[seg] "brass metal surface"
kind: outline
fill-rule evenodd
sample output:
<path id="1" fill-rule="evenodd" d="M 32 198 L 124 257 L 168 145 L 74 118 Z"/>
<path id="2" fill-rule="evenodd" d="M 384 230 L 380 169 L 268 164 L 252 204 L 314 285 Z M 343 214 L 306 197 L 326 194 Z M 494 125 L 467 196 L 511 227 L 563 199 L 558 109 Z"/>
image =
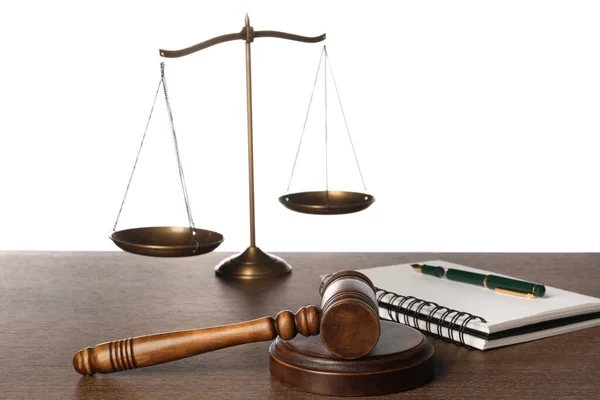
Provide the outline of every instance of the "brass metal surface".
<path id="1" fill-rule="evenodd" d="M 280 197 L 279 200 L 286 208 L 297 212 L 309 214 L 320 214 L 324 215 L 345 214 L 357 212 L 361 211 L 369 207 L 375 200 L 373 196 L 365 193 L 341 191 L 312 191 L 308 192 L 291 193 Z"/>
<path id="2" fill-rule="evenodd" d="M 325 34 L 314 37 L 309 37 L 276 31 L 254 31 L 246 13 L 245 20 L 245 25 L 240 32 L 218 36 L 184 49 L 172 51 L 159 49 L 160 56 L 168 58 L 182 57 L 221 43 L 234 40 L 244 40 L 246 53 L 246 88 L 247 110 L 248 160 L 249 192 L 250 240 L 250 247 L 238 256 L 227 258 L 215 268 L 216 275 L 245 279 L 252 278 L 275 277 L 291 272 L 291 266 L 280 258 L 266 254 L 256 247 L 255 228 L 254 170 L 253 165 L 253 129 L 251 59 L 251 44 L 255 37 L 272 37 L 310 43 L 320 42 L 326 38 Z"/>
<path id="3" fill-rule="evenodd" d="M 221 234 L 213 231 L 195 228 L 185 227 L 174 227 L 164 226 L 162 227 L 146 227 L 123 230 L 114 232 L 110 235 L 110 239 L 121 249 L 128 252 L 140 255 L 158 257 L 181 257 L 201 255 L 213 251 L 223 242 L 224 238 Z"/>
<path id="4" fill-rule="evenodd" d="M 245 25 L 239 33 L 234 33 L 218 36 L 184 49 L 171 51 L 159 49 L 160 56 L 167 58 L 174 58 L 186 56 L 220 43 L 235 40 L 244 40 L 246 53 L 246 88 L 247 110 L 248 158 L 249 193 L 250 239 L 250 247 L 240 255 L 228 258 L 219 264 L 214 270 L 218 276 L 241 278 L 242 279 L 272 277 L 283 275 L 291 272 L 291 266 L 280 258 L 266 254 L 256 247 L 255 228 L 255 213 L 253 153 L 252 100 L 251 53 L 251 44 L 255 38 L 264 37 L 271 37 L 309 43 L 315 43 L 325 40 L 326 34 L 313 37 L 309 37 L 276 31 L 255 31 L 251 25 L 247 13 L 245 19 Z M 169 256 L 167 252 L 164 256 Z"/>
<path id="5" fill-rule="evenodd" d="M 239 33 L 234 33 L 218 36 L 181 50 L 166 50 L 160 49 L 159 52 L 160 56 L 167 58 L 176 58 L 186 56 L 220 43 L 236 40 L 240 40 L 253 41 L 254 38 L 267 37 L 277 38 L 308 43 L 315 43 L 320 42 L 326 39 L 326 34 L 312 37 L 303 36 L 284 32 L 268 30 L 264 31 L 254 31 L 252 27 L 249 26 L 249 20 Z"/>
<path id="6" fill-rule="evenodd" d="M 256 247 L 255 230 L 255 207 L 254 184 L 253 144 L 253 122 L 252 99 L 251 57 L 251 44 L 253 37 L 251 34 L 253 31 L 249 24 L 249 18 L 247 13 L 245 18 L 246 40 L 245 46 L 246 60 L 246 88 L 247 110 L 247 129 L 248 151 L 249 201 L 250 229 L 250 247 Z"/>
<path id="7" fill-rule="evenodd" d="M 242 253 L 227 258 L 220 262 L 215 268 L 215 272 L 217 276 L 228 278 L 243 279 L 271 278 L 287 274 L 293 269 L 286 261 L 276 256 L 267 254 L 259 248 L 254 246 L 250 246 Z"/>

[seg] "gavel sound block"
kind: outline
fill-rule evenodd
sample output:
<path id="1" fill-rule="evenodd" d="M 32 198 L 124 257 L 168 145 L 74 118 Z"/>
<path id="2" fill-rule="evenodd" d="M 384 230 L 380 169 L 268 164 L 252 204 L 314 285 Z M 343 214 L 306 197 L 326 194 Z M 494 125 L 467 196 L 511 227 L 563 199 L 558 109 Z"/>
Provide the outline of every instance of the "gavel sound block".
<path id="1" fill-rule="evenodd" d="M 109 373 L 160 364 L 215 350 L 247 343 L 277 339 L 270 347 L 271 373 L 287 386 L 314 393 L 347 396 L 388 394 L 422 385 L 431 377 L 433 370 L 433 348 L 419 332 L 403 325 L 387 323 L 380 324 L 374 286 L 366 276 L 354 271 L 342 271 L 330 276 L 322 288 L 321 310 L 314 306 L 303 307 L 295 314 L 289 311 L 282 311 L 275 318 L 267 317 L 241 323 L 210 328 L 157 334 L 107 342 L 81 350 L 74 356 L 73 365 L 76 371 L 82 374 Z M 320 334 L 320 338 L 295 338 L 298 333 L 304 336 L 314 336 Z"/>
<path id="2" fill-rule="evenodd" d="M 374 347 L 369 343 L 369 352 L 357 357 L 340 357 L 340 352 L 348 354 L 352 351 L 343 345 L 357 341 L 359 337 L 372 338 L 367 332 L 374 330 L 371 317 L 375 316 L 379 327 L 378 311 L 375 287 L 365 275 L 355 271 L 341 271 L 326 278 L 321 289 L 323 314 L 321 328 L 321 338 L 296 338 L 288 341 L 278 338 L 270 345 L 270 372 L 285 385 L 304 391 L 317 394 L 339 396 L 359 396 L 382 395 L 405 391 L 422 385 L 432 377 L 434 368 L 434 350 L 423 334 L 413 328 L 393 322 L 383 321 Z M 360 297 L 374 312 L 367 313 L 365 309 L 357 309 L 354 301 Z"/>

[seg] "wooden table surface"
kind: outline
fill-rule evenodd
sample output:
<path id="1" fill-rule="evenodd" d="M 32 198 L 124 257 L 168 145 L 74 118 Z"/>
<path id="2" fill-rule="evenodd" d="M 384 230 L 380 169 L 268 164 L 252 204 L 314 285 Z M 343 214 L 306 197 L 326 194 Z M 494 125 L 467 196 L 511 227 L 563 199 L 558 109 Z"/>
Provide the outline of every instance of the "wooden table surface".
<path id="1" fill-rule="evenodd" d="M 240 346 L 148 368 L 92 377 L 82 377 L 72 369 L 72 357 L 81 348 L 116 339 L 167 331 L 207 327 L 274 315 L 283 308 L 295 311 L 302 306 L 319 303 L 318 276 L 327 272 L 433 259 L 441 259 L 512 275 L 600 298 L 600 254 L 565 254 L 307 253 L 278 254 L 293 265 L 293 273 L 286 277 L 267 281 L 225 281 L 214 276 L 213 266 L 228 254 L 214 253 L 194 258 L 176 259 L 148 258 L 121 252 L 0 252 L 0 399 L 252 399 L 319 398 L 282 386 L 269 372 L 268 342 Z M 424 387 L 383 398 L 472 399 L 520 398 L 538 399 L 600 398 L 600 327 L 485 352 L 471 350 L 430 338 L 436 350 L 435 378 Z"/>

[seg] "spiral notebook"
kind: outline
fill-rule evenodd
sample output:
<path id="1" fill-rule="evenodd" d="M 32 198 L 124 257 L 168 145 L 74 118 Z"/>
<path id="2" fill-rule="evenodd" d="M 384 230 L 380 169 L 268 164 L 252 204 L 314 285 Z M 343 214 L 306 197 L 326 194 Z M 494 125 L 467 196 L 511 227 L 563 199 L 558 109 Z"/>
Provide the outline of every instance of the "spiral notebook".
<path id="1" fill-rule="evenodd" d="M 485 350 L 540 339 L 600 325 L 600 299 L 546 286 L 546 293 L 544 297 L 531 299 L 497 293 L 486 288 L 422 274 L 414 271 L 410 264 L 402 264 L 358 270 L 371 279 L 378 289 L 377 294 L 381 318 L 405 324 L 446 340 L 469 347 Z M 438 260 L 417 263 L 471 271 L 484 274 L 496 273 Z"/>

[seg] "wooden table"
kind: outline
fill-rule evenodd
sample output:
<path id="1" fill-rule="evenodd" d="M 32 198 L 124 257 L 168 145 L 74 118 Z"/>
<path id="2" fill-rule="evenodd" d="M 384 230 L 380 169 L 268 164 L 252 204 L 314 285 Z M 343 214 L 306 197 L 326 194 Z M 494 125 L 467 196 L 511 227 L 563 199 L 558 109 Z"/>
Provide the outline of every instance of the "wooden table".
<path id="1" fill-rule="evenodd" d="M 274 315 L 282 309 L 296 310 L 303 305 L 320 303 L 317 291 L 320 274 L 346 268 L 354 269 L 431 259 L 441 259 L 513 275 L 600 298 L 600 254 L 449 254 L 305 253 L 279 254 L 293 265 L 293 273 L 287 277 L 268 281 L 225 281 L 215 277 L 212 267 L 227 254 L 219 253 L 184 259 L 148 258 L 121 252 L 0 252 L 0 399 L 253 399 L 318 398 L 283 386 L 269 374 L 268 342 L 258 343 L 226 349 L 159 366 L 107 375 L 83 378 L 72 369 L 72 357 L 79 349 L 105 341 L 166 331 L 206 327 Z M 389 397 L 407 399 L 419 398 L 442 399 L 482 398 L 541 399 L 600 398 L 600 328 L 593 328 L 560 336 L 485 352 L 470 350 L 432 338 L 437 358 L 435 379 L 424 387 Z"/>

